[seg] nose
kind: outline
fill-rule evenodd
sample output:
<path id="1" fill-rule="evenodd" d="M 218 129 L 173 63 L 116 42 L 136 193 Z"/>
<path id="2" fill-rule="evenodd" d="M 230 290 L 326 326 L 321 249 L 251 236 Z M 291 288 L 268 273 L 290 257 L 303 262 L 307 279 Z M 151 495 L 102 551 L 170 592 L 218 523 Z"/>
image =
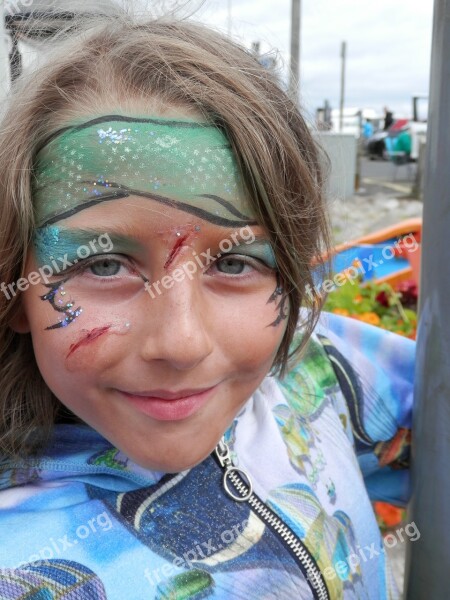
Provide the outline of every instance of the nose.
<path id="1" fill-rule="evenodd" d="M 187 277 L 185 281 L 175 283 L 171 289 L 163 289 L 161 294 L 155 297 L 145 294 L 145 324 L 143 328 L 145 332 L 143 343 L 141 347 L 141 358 L 146 361 L 164 361 L 177 370 L 188 370 L 195 367 L 211 354 L 213 349 L 212 334 L 208 320 L 209 313 L 198 280 L 189 280 Z"/>

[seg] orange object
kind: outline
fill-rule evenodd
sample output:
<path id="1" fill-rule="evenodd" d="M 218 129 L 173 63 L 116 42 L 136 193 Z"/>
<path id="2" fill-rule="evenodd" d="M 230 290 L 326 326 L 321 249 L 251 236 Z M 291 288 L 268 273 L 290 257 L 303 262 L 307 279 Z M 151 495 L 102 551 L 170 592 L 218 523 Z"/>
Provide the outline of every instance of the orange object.
<path id="1" fill-rule="evenodd" d="M 380 322 L 380 318 L 376 313 L 372 312 L 366 312 L 361 314 L 356 317 L 356 314 L 354 318 L 358 318 L 358 320 L 365 322 L 372 325 L 378 325 Z"/>
<path id="2" fill-rule="evenodd" d="M 405 512 L 404 509 L 399 508 L 384 502 L 373 502 L 375 511 L 378 517 L 381 522 L 380 525 L 384 528 L 391 528 L 396 526 L 400 524 L 404 517 Z"/>
<path id="3" fill-rule="evenodd" d="M 349 316 L 350 314 L 348 310 L 347 309 L 339 308 L 335 308 L 332 312 L 335 314 L 343 316 Z"/>
<path id="4" fill-rule="evenodd" d="M 413 253 L 408 253 L 407 258 L 411 266 L 412 272 L 412 277 L 417 285 L 419 285 L 420 279 L 421 252 L 420 247 L 417 251 Z"/>

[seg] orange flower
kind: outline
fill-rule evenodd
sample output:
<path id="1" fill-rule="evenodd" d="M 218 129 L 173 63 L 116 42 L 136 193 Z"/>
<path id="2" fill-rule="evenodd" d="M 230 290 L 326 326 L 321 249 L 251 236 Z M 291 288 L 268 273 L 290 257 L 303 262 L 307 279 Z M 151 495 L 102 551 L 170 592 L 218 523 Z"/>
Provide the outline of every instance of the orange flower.
<path id="1" fill-rule="evenodd" d="M 349 316 L 349 311 L 346 309 L 339 308 L 335 308 L 332 312 L 335 314 L 345 316 Z"/>
<path id="2" fill-rule="evenodd" d="M 383 523 L 384 527 L 393 527 L 401 523 L 404 516 L 404 510 L 400 508 L 394 506 L 387 503 L 376 501 L 378 502 L 374 502 L 374 507 L 377 514 Z"/>
<path id="3" fill-rule="evenodd" d="M 364 312 L 366 313 L 362 313 L 359 317 L 359 321 L 360 320 L 369 324 L 376 325 L 380 324 L 380 318 L 376 313 L 372 312 Z"/>
<path id="4" fill-rule="evenodd" d="M 359 294 L 355 296 L 353 300 L 354 303 L 357 304 L 361 303 L 363 299 L 363 296 L 360 294 Z"/>

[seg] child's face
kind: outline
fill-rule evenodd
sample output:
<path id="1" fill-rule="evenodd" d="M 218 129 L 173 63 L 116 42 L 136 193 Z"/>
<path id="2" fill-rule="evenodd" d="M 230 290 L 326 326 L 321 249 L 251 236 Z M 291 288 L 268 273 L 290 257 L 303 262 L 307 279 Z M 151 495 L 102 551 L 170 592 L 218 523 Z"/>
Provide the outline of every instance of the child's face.
<path id="1" fill-rule="evenodd" d="M 241 191 L 233 199 L 221 197 L 216 182 L 202 194 L 187 184 L 184 200 L 165 194 L 164 177 L 161 185 L 156 194 L 133 194 L 120 198 L 102 197 L 94 203 L 81 196 L 59 206 L 40 197 L 37 209 L 44 225 L 37 232 L 36 245 L 27 262 L 27 273 L 38 272 L 48 280 L 29 286 L 22 296 L 25 318 L 21 331 L 31 331 L 36 359 L 45 381 L 59 400 L 138 464 L 151 469 L 175 472 L 191 467 L 207 456 L 270 369 L 286 328 L 287 307 L 278 284 L 273 254 L 261 227 L 249 224 L 249 208 Z M 146 177 L 152 166 L 143 155 L 139 177 Z M 228 222 L 223 217 L 223 199 L 227 205 Z M 50 266 L 55 271 L 58 264 L 62 271 L 50 277 Z"/>

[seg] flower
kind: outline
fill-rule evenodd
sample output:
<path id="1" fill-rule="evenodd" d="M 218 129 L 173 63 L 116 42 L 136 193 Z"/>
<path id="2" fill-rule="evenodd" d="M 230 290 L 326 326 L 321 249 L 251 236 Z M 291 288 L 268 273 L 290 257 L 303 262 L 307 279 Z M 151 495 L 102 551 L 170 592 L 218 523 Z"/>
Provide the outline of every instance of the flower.
<path id="1" fill-rule="evenodd" d="M 411 282 L 402 282 L 398 291 L 394 290 L 387 282 L 378 283 L 374 281 L 363 283 L 353 280 L 329 293 L 325 305 L 325 309 L 338 315 L 352 318 L 391 331 L 408 338 L 415 339 L 417 324 L 416 306 L 404 306 L 402 294 L 409 295 L 411 300 L 417 292 L 417 287 Z"/>
<path id="2" fill-rule="evenodd" d="M 348 310 L 346 309 L 340 308 L 336 308 L 331 311 L 335 314 L 343 316 L 349 316 L 350 314 Z"/>
<path id="3" fill-rule="evenodd" d="M 417 305 L 418 297 L 418 290 L 417 286 L 414 281 L 410 280 L 399 283 L 397 290 L 400 294 L 400 300 L 404 306 L 413 308 Z"/>
<path id="4" fill-rule="evenodd" d="M 382 529 L 386 529 L 394 527 L 400 524 L 402 520 L 405 516 L 405 510 L 394 506 L 384 502 L 377 501 L 373 503 L 376 514 L 378 518 L 378 522 Z"/>
<path id="5" fill-rule="evenodd" d="M 383 290 L 384 291 L 380 291 L 376 296 L 375 299 L 378 303 L 387 308 L 389 307 L 389 298 L 386 292 Z"/>
<path id="6" fill-rule="evenodd" d="M 379 325 L 380 321 L 380 318 L 376 313 L 372 312 L 366 312 L 359 315 L 358 314 L 358 319 L 361 321 L 365 322 L 372 325 Z"/>

